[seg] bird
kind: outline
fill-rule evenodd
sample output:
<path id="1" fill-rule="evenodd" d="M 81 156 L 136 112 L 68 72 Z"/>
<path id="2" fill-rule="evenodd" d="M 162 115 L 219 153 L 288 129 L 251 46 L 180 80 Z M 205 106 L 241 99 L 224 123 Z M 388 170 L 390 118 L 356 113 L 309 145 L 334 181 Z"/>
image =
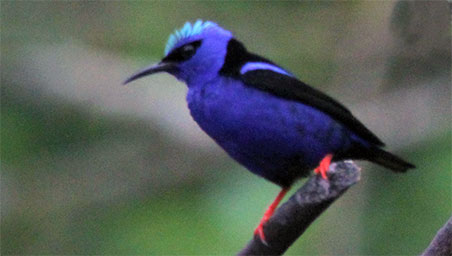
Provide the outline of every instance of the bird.
<path id="1" fill-rule="evenodd" d="M 293 183 L 297 180 L 310 175 L 312 171 L 328 181 L 329 163 L 344 160 L 365 160 L 378 164 L 395 172 L 404 172 L 416 166 L 382 149 L 384 143 L 352 114 L 350 110 L 333 98 L 301 81 L 292 73 L 268 59 L 249 51 L 230 31 L 223 28 L 213 21 L 204 21 L 200 19 L 193 23 L 187 22 L 169 36 L 164 52 L 164 56 L 158 64 L 151 65 L 137 72 L 122 83 L 126 84 L 148 75 L 165 72 L 184 82 L 188 88 L 186 100 L 192 117 L 202 129 L 206 133 L 235 160 L 253 173 L 280 186 L 281 190 L 265 212 L 253 234 L 266 244 L 264 226 Z"/>

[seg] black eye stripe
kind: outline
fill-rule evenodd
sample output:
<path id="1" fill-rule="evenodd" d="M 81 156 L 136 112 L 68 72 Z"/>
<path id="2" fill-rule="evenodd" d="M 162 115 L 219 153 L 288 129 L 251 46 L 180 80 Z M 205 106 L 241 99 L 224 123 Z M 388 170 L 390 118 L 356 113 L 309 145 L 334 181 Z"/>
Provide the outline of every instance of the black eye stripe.
<path id="1" fill-rule="evenodd" d="M 195 54 L 197 49 L 199 48 L 201 44 L 201 40 L 199 40 L 181 46 L 171 51 L 162 61 L 175 62 L 180 62 L 185 61 L 189 59 Z"/>

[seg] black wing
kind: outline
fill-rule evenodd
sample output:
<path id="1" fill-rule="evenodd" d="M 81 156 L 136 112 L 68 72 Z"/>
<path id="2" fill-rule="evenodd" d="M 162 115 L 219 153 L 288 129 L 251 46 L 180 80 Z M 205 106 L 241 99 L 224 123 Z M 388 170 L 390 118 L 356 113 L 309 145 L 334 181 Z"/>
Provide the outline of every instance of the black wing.
<path id="1" fill-rule="evenodd" d="M 341 104 L 325 94 L 313 88 L 291 76 L 276 72 L 269 69 L 259 69 L 251 70 L 242 74 L 241 68 L 248 63 L 264 63 L 279 68 L 276 64 L 258 55 L 248 52 L 242 43 L 233 38 L 228 43 L 225 61 L 219 72 L 222 75 L 236 78 L 241 80 L 247 85 L 283 98 L 300 102 L 320 110 L 343 124 L 349 129 L 364 139 L 378 146 L 384 146 L 383 142 L 379 139 L 358 120 L 354 117 L 350 111 Z"/>
<path id="2" fill-rule="evenodd" d="M 269 70 L 260 69 L 249 71 L 239 76 L 239 78 L 248 86 L 250 86 L 286 99 L 294 100 L 313 107 L 322 111 L 343 124 L 352 131 L 362 138 L 378 146 L 383 146 L 384 144 L 381 140 L 362 124 L 359 120 L 355 118 L 349 110 L 341 104 L 325 94 L 296 79 L 297 78 Z"/>

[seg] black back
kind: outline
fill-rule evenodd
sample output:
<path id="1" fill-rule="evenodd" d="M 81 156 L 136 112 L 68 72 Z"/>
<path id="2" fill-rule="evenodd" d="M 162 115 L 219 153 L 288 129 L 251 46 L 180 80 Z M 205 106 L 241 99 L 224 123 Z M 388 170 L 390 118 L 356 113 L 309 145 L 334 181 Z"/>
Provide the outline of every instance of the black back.
<path id="1" fill-rule="evenodd" d="M 244 46 L 240 42 L 235 39 L 231 39 L 228 44 L 227 53 L 224 64 L 220 71 L 221 75 L 232 77 L 239 79 L 246 85 L 272 94 L 282 98 L 299 102 L 313 107 L 327 114 L 334 119 L 338 121 L 362 138 L 375 145 L 380 146 L 384 145 L 380 139 L 379 139 L 356 118 L 352 114 L 348 109 L 338 102 L 327 95 L 319 91 L 300 81 L 294 77 L 273 71 L 264 69 L 252 70 L 243 74 L 239 73 L 242 66 L 249 62 L 261 62 L 271 64 L 278 67 L 276 64 L 262 57 L 248 52 Z"/>

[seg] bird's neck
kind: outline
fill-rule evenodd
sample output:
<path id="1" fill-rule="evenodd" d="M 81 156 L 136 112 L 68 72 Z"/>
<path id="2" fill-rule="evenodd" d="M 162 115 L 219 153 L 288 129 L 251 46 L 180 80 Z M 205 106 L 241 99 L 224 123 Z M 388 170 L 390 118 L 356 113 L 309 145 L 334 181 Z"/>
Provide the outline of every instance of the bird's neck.
<path id="1" fill-rule="evenodd" d="M 219 77 L 219 71 L 222 65 L 222 60 L 212 58 L 210 59 L 206 59 L 201 63 L 193 68 L 184 70 L 182 76 L 185 78 L 181 79 L 185 81 L 189 88 L 203 85 L 212 81 Z"/>

